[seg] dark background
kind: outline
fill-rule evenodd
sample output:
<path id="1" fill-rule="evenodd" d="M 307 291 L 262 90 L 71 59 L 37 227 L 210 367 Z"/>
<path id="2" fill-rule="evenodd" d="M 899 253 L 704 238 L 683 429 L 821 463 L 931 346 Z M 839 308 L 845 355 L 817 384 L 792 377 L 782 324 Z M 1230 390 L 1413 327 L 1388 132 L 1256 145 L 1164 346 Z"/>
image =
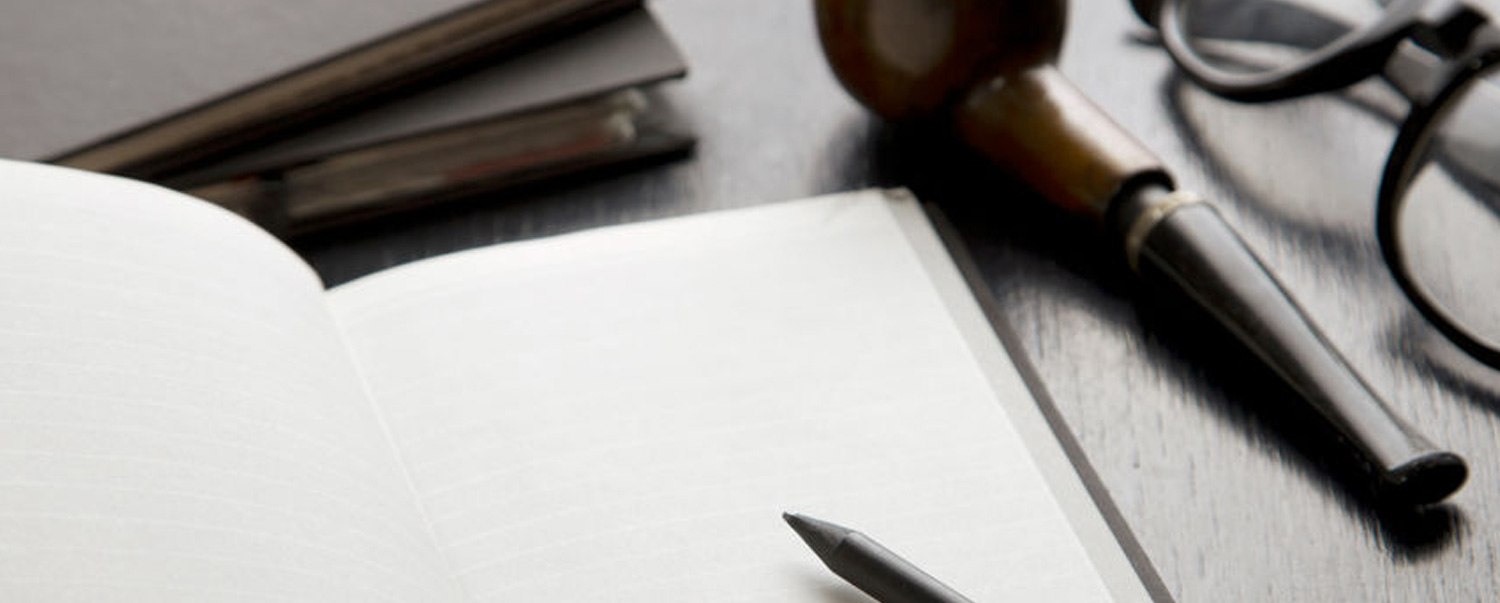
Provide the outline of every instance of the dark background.
<path id="1" fill-rule="evenodd" d="M 691 75 L 664 95 L 701 139 L 694 157 L 673 164 L 509 193 L 327 235 L 298 245 L 330 285 L 405 262 L 465 248 L 604 225 L 783 200 L 873 185 L 908 185 L 954 220 L 1055 403 L 1167 587 L 1181 601 L 1463 601 L 1496 599 L 1500 577 L 1500 473 L 1496 469 L 1500 374 L 1461 355 L 1418 318 L 1391 283 L 1373 240 L 1373 198 L 1395 125 L 1366 108 L 1391 97 L 1375 83 L 1344 94 L 1266 105 L 1236 105 L 1186 85 L 1123 0 L 1074 1 L 1061 67 L 1090 96 L 1173 167 L 1180 184 L 1208 195 L 1368 381 L 1428 436 L 1470 460 L 1470 483 L 1446 505 L 1416 511 L 1383 505 L 1371 497 L 1347 457 L 1269 374 L 1187 310 L 1135 283 L 1111 243 L 1092 225 L 1054 212 L 1023 187 L 927 133 L 886 126 L 866 115 L 838 87 L 820 56 L 807 1 L 662 0 L 651 5 L 689 58 Z M 1477 300 L 1497 300 L 1494 286 L 1471 293 Z"/>

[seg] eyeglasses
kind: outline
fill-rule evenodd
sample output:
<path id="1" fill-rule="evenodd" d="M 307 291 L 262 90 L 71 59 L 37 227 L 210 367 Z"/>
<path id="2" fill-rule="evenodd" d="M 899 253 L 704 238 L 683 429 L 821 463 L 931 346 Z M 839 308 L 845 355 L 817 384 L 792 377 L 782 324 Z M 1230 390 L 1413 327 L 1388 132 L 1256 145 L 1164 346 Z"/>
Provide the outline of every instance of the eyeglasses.
<path id="1" fill-rule="evenodd" d="M 1456 0 L 1392 0 L 1381 6 L 1365 0 L 1131 0 L 1139 14 L 1159 29 L 1164 47 L 1192 81 L 1218 96 L 1245 102 L 1266 102 L 1337 90 L 1378 75 L 1409 101 L 1410 107 L 1387 158 L 1376 201 L 1376 241 L 1395 282 L 1427 322 L 1470 355 L 1491 367 L 1500 368 L 1500 32 L 1476 6 Z"/>

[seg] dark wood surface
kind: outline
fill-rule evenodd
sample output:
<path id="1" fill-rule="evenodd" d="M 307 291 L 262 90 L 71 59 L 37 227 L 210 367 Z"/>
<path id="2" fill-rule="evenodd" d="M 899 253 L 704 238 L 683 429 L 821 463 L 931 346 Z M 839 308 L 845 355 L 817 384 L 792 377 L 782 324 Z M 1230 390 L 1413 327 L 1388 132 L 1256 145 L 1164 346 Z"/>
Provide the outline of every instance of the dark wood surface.
<path id="1" fill-rule="evenodd" d="M 1179 601 L 1474 601 L 1500 599 L 1500 375 L 1459 354 L 1418 318 L 1390 282 L 1373 240 L 1373 197 L 1395 125 L 1345 94 L 1267 105 L 1235 105 L 1186 85 L 1122 0 L 1074 2 L 1061 67 L 1068 76 L 1172 166 L 1181 184 L 1209 195 L 1361 373 L 1428 436 L 1470 459 L 1471 481 L 1449 504 L 1416 511 L 1385 506 L 1368 496 L 1348 461 L 1266 371 L 1183 308 L 1137 285 L 1098 228 L 1045 207 L 1030 191 L 927 133 L 881 125 L 842 94 L 820 56 L 808 3 L 791 0 L 756 1 L 662 0 L 652 5 L 690 59 L 691 75 L 665 95 L 701 138 L 695 157 L 670 165 L 499 196 L 303 242 L 300 248 L 331 285 L 403 262 L 465 248 L 610 224 L 775 201 L 874 185 L 906 185 L 940 206 L 958 226 L 1053 399 L 1164 582 Z M 1492 282 L 1472 294 L 1482 300 L 1500 299 Z M 1380 96 L 1376 84 L 1354 94 Z"/>

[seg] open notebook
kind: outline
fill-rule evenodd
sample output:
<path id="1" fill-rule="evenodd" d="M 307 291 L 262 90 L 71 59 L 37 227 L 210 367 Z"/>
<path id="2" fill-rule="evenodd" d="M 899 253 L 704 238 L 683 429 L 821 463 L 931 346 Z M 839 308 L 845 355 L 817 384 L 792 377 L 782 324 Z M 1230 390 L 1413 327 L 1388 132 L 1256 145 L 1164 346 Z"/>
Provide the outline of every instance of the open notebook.
<path id="1" fill-rule="evenodd" d="M 867 191 L 600 230 L 461 253 L 396 268 L 326 292 L 312 271 L 281 243 L 224 210 L 151 185 L 46 166 L 0 163 L 0 476 L 0 599 L 11 601 L 848 601 L 859 594 L 826 571 L 779 517 L 789 509 L 857 526 L 977 601 L 1139 601 L 1149 596 L 917 204 L 904 194 Z"/>

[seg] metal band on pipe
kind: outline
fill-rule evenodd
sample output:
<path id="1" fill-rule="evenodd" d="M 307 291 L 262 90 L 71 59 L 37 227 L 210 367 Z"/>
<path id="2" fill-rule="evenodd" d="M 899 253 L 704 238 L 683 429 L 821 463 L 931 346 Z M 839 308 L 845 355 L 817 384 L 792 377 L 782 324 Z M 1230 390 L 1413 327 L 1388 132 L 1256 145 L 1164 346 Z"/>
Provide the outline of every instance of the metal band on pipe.
<path id="1" fill-rule="evenodd" d="M 1124 241 L 1127 260 L 1132 270 L 1139 273 L 1139 255 L 1146 239 L 1158 223 L 1177 210 L 1190 205 L 1204 202 L 1203 197 L 1195 192 L 1178 190 L 1167 194 L 1157 203 L 1145 209 L 1131 223 Z"/>

